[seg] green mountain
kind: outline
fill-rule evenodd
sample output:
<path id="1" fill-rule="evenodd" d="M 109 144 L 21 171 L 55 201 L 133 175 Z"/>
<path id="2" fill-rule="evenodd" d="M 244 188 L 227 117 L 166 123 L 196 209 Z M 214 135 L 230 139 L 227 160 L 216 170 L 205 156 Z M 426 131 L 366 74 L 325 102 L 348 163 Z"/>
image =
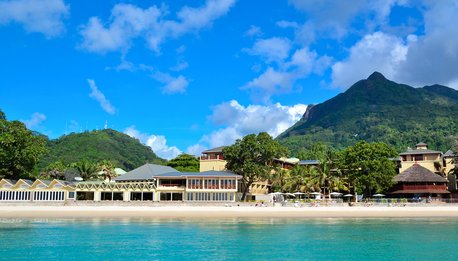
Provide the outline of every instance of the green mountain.
<path id="1" fill-rule="evenodd" d="M 41 169 L 56 161 L 61 161 L 66 164 L 76 162 L 85 159 L 95 162 L 103 160 L 110 160 L 114 162 L 116 167 L 120 167 L 127 171 L 135 168 L 147 163 L 165 164 L 165 160 L 161 159 L 152 151 L 150 147 L 141 144 L 138 140 L 127 135 L 110 129 L 99 130 L 81 133 L 74 133 L 66 135 L 54 140 L 49 140 L 48 145 L 49 152 L 40 162 L 38 167 Z"/>
<path id="2" fill-rule="evenodd" d="M 302 119 L 278 137 L 277 139 L 294 153 L 309 146 L 315 142 L 324 142 L 337 149 L 351 145 L 360 140 L 385 142 L 394 146 L 399 152 L 421 141 L 429 144 L 430 148 L 445 151 L 451 148 L 451 139 L 458 136 L 458 91 L 441 85 L 426 86 L 422 88 L 417 88 L 387 80 L 381 73 L 375 72 L 368 78 L 357 82 L 346 91 L 320 104 L 309 106 Z"/>

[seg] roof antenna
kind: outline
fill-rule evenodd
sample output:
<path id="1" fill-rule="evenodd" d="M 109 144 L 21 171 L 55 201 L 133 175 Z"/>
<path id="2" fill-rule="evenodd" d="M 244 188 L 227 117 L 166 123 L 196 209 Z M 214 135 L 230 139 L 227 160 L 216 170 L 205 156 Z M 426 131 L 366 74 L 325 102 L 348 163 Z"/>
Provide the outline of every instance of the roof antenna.
<path id="1" fill-rule="evenodd" d="M 108 129 L 108 125 L 107 120 L 105 122 L 104 129 Z"/>

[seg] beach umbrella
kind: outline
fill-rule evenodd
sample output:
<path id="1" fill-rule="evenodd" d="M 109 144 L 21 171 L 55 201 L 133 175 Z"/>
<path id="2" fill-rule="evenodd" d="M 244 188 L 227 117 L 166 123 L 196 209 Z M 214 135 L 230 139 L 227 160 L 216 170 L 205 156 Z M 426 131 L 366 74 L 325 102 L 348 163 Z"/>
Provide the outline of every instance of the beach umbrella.
<path id="1" fill-rule="evenodd" d="M 313 192 L 308 194 L 312 195 L 321 195 L 321 193 L 319 192 Z"/>
<path id="2" fill-rule="evenodd" d="M 385 197 L 385 195 L 383 194 L 377 194 L 373 195 L 373 197 Z"/>
<path id="3" fill-rule="evenodd" d="M 298 192 L 297 192 L 293 193 L 293 194 L 299 197 L 300 199 L 301 197 L 301 195 L 305 195 L 307 193 Z"/>
<path id="4" fill-rule="evenodd" d="M 291 193 L 284 193 L 284 194 L 289 196 L 296 197 L 296 195 Z"/>
<path id="5" fill-rule="evenodd" d="M 353 195 L 351 194 L 345 194 L 347 195 L 343 195 L 343 197 L 353 197 Z"/>
<path id="6" fill-rule="evenodd" d="M 336 192 L 331 192 L 330 195 L 333 196 L 337 196 L 335 197 L 342 196 L 342 193 Z"/>

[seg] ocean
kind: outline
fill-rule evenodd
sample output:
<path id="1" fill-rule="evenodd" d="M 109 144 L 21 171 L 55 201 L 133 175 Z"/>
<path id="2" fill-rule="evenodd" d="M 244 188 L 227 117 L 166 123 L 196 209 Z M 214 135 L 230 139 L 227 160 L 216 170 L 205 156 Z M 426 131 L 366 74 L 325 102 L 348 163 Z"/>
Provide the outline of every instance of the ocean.
<path id="1" fill-rule="evenodd" d="M 253 219 L 245 219 L 239 218 L 214 220 L 210 219 L 127 219 L 0 219 L 0 260 L 190 260 L 454 260 L 458 259 L 457 247 L 458 237 L 458 219 L 427 218 L 419 219 L 406 218 L 384 219 L 344 219 L 328 218 L 306 219 L 277 219 L 273 218 Z"/>

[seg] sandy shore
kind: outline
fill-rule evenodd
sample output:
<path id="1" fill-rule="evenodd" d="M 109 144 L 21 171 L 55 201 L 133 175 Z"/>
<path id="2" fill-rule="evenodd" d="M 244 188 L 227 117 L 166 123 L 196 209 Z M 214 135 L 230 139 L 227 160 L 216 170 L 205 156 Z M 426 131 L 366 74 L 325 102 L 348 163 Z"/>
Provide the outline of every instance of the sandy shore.
<path id="1" fill-rule="evenodd" d="M 406 207 L 305 207 L 301 208 L 287 207 L 248 207 L 246 206 L 224 207 L 171 206 L 157 207 L 133 206 L 124 207 L 116 206 L 0 206 L 0 218 L 37 218 L 46 217 L 65 218 L 70 217 L 75 218 L 108 217 L 114 218 L 119 217 L 137 217 L 160 218 L 232 218 L 236 217 L 245 218 L 315 218 L 322 217 L 345 218 L 367 218 L 412 217 L 458 217 L 458 206 L 428 206 Z"/>

